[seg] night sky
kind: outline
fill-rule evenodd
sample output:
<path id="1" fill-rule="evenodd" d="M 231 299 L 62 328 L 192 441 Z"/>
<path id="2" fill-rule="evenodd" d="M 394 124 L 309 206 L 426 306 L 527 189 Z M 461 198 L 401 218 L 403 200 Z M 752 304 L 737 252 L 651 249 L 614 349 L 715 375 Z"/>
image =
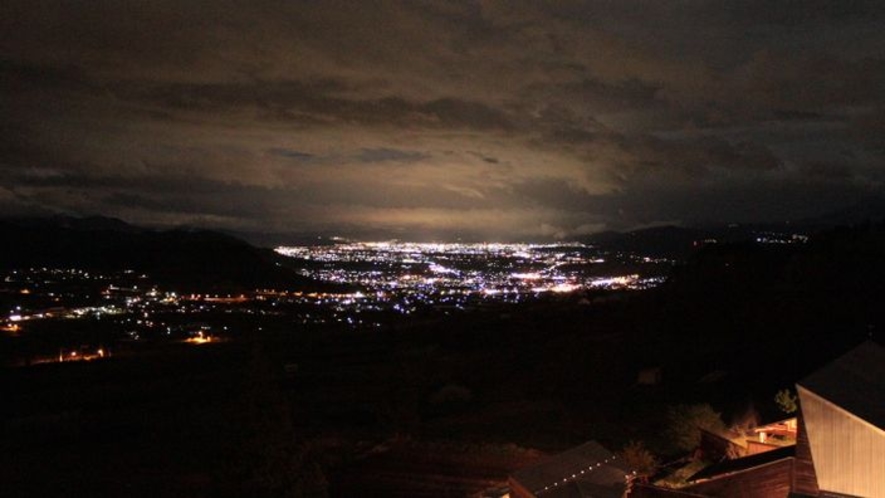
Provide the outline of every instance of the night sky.
<path id="1" fill-rule="evenodd" d="M 247 232 L 354 234 L 365 237 L 522 239 L 571 238 L 606 229 L 627 229 L 667 223 L 782 221 L 818 216 L 880 194 L 885 176 L 885 8 L 880 1 L 478 1 L 373 1 L 5 0 L 0 4 L 0 212 L 10 215 L 61 214 L 114 216 L 133 223 L 162 227 L 188 225 Z"/>

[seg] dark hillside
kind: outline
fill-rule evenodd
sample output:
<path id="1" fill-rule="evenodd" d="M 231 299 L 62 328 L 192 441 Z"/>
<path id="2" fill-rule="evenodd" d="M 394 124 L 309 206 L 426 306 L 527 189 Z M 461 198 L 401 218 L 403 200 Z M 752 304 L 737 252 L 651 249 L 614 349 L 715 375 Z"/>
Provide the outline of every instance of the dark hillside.
<path id="1" fill-rule="evenodd" d="M 677 268 L 667 283 L 651 295 L 643 318 L 647 324 L 646 338 L 655 346 L 643 354 L 662 359 L 687 376 L 719 371 L 722 375 L 731 376 L 734 389 L 753 391 L 755 386 L 790 385 L 824 361 L 870 337 L 881 339 L 885 324 L 885 310 L 881 305 L 885 292 L 885 224 L 836 229 L 812 238 L 807 244 L 769 245 L 748 243 L 711 245 Z"/>
<path id="2" fill-rule="evenodd" d="M 329 286 L 301 276 L 286 266 L 282 257 L 267 249 L 259 249 L 231 236 L 204 230 L 183 230 L 155 231 L 138 228 L 117 220 L 98 218 L 59 218 L 33 220 L 0 220 L 0 229 L 5 235 L 5 242 L 0 245 L 0 267 L 7 269 L 39 267 L 58 268 L 74 268 L 111 271 L 128 269 L 147 274 L 166 287 L 183 291 L 233 291 L 257 288 L 320 289 Z"/>

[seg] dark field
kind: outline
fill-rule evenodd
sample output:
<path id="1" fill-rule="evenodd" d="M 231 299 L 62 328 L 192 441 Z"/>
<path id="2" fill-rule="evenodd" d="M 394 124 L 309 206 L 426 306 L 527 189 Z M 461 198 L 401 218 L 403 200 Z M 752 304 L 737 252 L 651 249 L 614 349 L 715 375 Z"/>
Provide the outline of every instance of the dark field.
<path id="1" fill-rule="evenodd" d="M 771 395 L 813 361 L 798 361 L 799 350 L 773 338 L 765 349 L 712 337 L 689 348 L 675 338 L 668 344 L 649 337 L 646 317 L 661 305 L 653 295 L 608 296 L 596 304 L 578 304 L 574 298 L 515 309 L 490 310 L 419 323 L 403 323 L 384 332 L 368 334 L 270 331 L 222 344 L 158 346 L 154 351 L 106 360 L 5 370 L 2 377 L 4 432 L 2 475 L 8 495 L 74 496 L 225 495 L 237 490 L 276 489 L 278 476 L 253 483 L 255 476 L 272 476 L 281 469 L 302 488 L 343 496 L 359 491 L 380 496 L 450 496 L 462 496 L 505 480 L 508 473 L 548 451 L 557 451 L 593 438 L 617 449 L 630 440 L 643 440 L 655 448 L 664 410 L 674 403 L 708 401 L 727 414 L 738 415 L 755 404 L 756 411 L 772 411 Z M 658 386 L 637 386 L 637 371 L 648 366 L 661 366 L 664 382 Z"/>
<path id="2" fill-rule="evenodd" d="M 883 326 L 881 232 L 870 239 L 850 233 L 801 251 L 736 248 L 704 252 L 657 290 L 572 295 L 517 305 L 488 306 L 468 313 L 394 320 L 378 331 L 305 329 L 278 319 L 252 323 L 253 328 L 223 342 L 200 345 L 159 343 L 105 360 L 5 369 L 0 376 L 3 431 L 0 467 L 4 496 L 353 496 L 462 496 L 503 482 L 508 473 L 544 455 L 593 439 L 616 451 L 630 441 L 640 441 L 664 459 L 675 454 L 661 435 L 668 407 L 683 403 L 710 403 L 727 423 L 751 415 L 767 421 L 779 417 L 773 394 L 867 338 L 878 340 Z M 640 386 L 638 372 L 659 367 L 661 383 Z"/>

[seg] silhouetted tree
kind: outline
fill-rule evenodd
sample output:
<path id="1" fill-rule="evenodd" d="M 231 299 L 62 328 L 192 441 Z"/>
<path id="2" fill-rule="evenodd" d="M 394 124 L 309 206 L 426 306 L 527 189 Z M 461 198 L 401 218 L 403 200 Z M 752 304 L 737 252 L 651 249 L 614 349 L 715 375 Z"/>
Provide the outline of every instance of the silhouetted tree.
<path id="1" fill-rule="evenodd" d="M 699 446 L 701 435 L 701 429 L 713 432 L 723 432 L 726 428 L 720 414 L 708 404 L 695 404 L 693 405 L 676 405 L 668 408 L 667 419 L 668 423 L 666 434 L 673 449 L 683 451 L 691 451 Z"/>
<path id="2" fill-rule="evenodd" d="M 796 412 L 798 408 L 797 399 L 796 395 L 789 389 L 782 389 L 776 393 L 774 400 L 775 402 L 782 411 L 787 414 L 792 414 Z"/>
<path id="3" fill-rule="evenodd" d="M 636 471 L 640 478 L 645 479 L 656 471 L 658 465 L 658 461 L 654 454 L 644 446 L 643 442 L 637 441 L 630 441 L 621 451 L 621 455 L 629 470 Z"/>

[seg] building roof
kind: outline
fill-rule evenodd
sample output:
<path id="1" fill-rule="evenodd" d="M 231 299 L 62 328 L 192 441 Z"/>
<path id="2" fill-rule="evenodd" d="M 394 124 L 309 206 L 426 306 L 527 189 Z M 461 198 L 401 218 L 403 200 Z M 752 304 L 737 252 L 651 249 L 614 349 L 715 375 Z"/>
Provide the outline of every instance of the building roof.
<path id="1" fill-rule="evenodd" d="M 626 476 L 629 472 L 623 467 L 617 457 L 594 440 L 582 445 L 546 459 L 534 466 L 523 469 L 515 473 L 512 478 L 535 495 L 542 497 L 557 498 L 586 497 L 602 498 L 613 497 L 621 497 L 626 487 Z"/>
<path id="2" fill-rule="evenodd" d="M 867 341 L 799 382 L 800 386 L 833 403 L 847 411 L 881 429 L 885 429 L 885 348 L 872 341 Z"/>
<path id="3" fill-rule="evenodd" d="M 726 460 L 709 466 L 689 477 L 688 481 L 694 481 L 702 479 L 709 479 L 724 475 L 751 469 L 763 465 L 795 456 L 795 445 L 789 445 L 769 451 L 731 460 Z"/>

